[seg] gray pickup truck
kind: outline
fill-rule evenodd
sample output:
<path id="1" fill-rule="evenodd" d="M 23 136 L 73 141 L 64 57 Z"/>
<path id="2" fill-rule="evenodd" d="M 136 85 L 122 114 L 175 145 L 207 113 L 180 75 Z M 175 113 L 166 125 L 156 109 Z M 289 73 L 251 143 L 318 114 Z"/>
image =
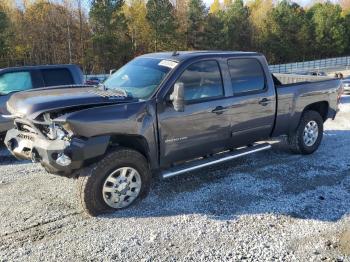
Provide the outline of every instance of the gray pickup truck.
<path id="1" fill-rule="evenodd" d="M 269 71 L 265 57 L 259 53 L 249 52 L 227 52 L 198 51 L 192 52 L 157 53 L 140 56 L 122 67 L 101 85 L 94 88 L 63 88 L 59 89 L 21 92 L 13 95 L 6 105 L 15 126 L 7 133 L 5 144 L 14 156 L 20 159 L 30 159 L 41 164 L 48 172 L 76 179 L 82 208 L 91 215 L 124 208 L 147 195 L 152 176 L 156 174 L 166 178 L 185 173 L 270 148 L 269 138 L 287 135 L 291 150 L 300 154 L 311 154 L 320 146 L 323 133 L 323 123 L 329 118 L 335 119 L 342 90 L 341 82 L 336 79 L 307 80 L 297 83 L 290 77 L 273 76 Z"/>

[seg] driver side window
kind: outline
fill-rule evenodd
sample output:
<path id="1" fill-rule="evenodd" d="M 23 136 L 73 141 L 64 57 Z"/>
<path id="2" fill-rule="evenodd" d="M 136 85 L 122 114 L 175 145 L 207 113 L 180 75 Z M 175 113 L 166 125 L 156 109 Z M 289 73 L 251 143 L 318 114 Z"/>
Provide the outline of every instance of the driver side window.
<path id="1" fill-rule="evenodd" d="M 204 99 L 220 97 L 224 95 L 222 80 L 220 71 L 219 66 L 217 62 L 213 60 L 203 61 L 197 62 L 191 65 L 185 70 L 177 81 L 177 83 L 182 82 L 184 85 L 184 89 L 185 101 L 194 101 Z"/>

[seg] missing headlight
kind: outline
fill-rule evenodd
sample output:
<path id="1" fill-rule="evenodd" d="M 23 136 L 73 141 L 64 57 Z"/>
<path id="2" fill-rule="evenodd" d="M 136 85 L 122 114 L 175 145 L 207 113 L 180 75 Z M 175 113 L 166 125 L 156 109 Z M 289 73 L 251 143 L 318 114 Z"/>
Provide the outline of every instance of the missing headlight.
<path id="1" fill-rule="evenodd" d="M 42 115 L 42 120 L 43 118 L 44 122 L 39 124 L 37 123 L 38 128 L 42 131 L 42 133 L 46 135 L 50 140 L 54 140 L 58 139 L 67 141 L 71 141 L 70 140 L 73 134 L 68 124 L 66 123 L 60 123 L 54 122 L 56 121 L 52 119 L 52 115 L 50 113 L 46 113 Z"/>
<path id="2" fill-rule="evenodd" d="M 64 140 L 68 140 L 70 139 L 70 135 L 69 134 L 63 127 L 59 126 L 54 123 L 53 123 L 49 125 L 48 131 L 46 134 L 49 139 L 53 140 L 57 139 Z"/>

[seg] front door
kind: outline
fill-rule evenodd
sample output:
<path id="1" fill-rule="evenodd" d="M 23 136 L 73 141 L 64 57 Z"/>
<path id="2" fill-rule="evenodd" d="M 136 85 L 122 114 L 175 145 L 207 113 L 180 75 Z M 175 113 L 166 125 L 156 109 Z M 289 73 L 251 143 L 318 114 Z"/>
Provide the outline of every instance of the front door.
<path id="1" fill-rule="evenodd" d="M 207 155 L 223 149 L 230 136 L 230 117 L 227 113 L 228 101 L 225 97 L 223 83 L 219 65 L 216 60 L 206 60 L 193 63 L 187 67 L 177 81 L 184 83 L 185 95 L 185 107 L 184 112 L 179 112 L 175 111 L 173 105 L 169 103 L 161 108 L 158 113 L 161 162 L 161 166 L 166 166 L 179 161 L 187 160 Z"/>

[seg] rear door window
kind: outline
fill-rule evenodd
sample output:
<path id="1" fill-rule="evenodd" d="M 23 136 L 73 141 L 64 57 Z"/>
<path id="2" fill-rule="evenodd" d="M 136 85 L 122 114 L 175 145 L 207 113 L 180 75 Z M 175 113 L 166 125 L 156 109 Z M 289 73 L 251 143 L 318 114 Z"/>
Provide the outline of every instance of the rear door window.
<path id="1" fill-rule="evenodd" d="M 219 66 L 217 62 L 213 60 L 206 61 L 197 62 L 191 65 L 185 70 L 177 81 L 178 82 L 182 82 L 184 85 L 185 101 L 192 101 L 204 99 L 209 99 L 223 96 L 224 95 L 222 79 L 220 70 Z"/>
<path id="2" fill-rule="evenodd" d="M 45 86 L 55 86 L 66 85 L 70 85 L 74 84 L 74 82 L 71 74 L 69 70 L 64 68 L 58 68 L 56 69 L 42 69 L 43 81 L 44 79 Z"/>
<path id="3" fill-rule="evenodd" d="M 14 92 L 22 91 L 27 90 L 33 88 L 32 80 L 30 72 L 26 72 L 22 71 L 24 72 L 17 72 L 5 73 L 2 75 L 0 75 L 0 93 L 1 95 L 5 95 Z"/>
<path id="4" fill-rule="evenodd" d="M 261 65 L 257 59 L 251 58 L 239 58 L 233 59 L 228 60 L 228 64 L 231 80 L 234 95 L 235 94 L 241 94 L 248 93 L 257 92 L 261 91 L 265 89 L 265 76 Z"/>

